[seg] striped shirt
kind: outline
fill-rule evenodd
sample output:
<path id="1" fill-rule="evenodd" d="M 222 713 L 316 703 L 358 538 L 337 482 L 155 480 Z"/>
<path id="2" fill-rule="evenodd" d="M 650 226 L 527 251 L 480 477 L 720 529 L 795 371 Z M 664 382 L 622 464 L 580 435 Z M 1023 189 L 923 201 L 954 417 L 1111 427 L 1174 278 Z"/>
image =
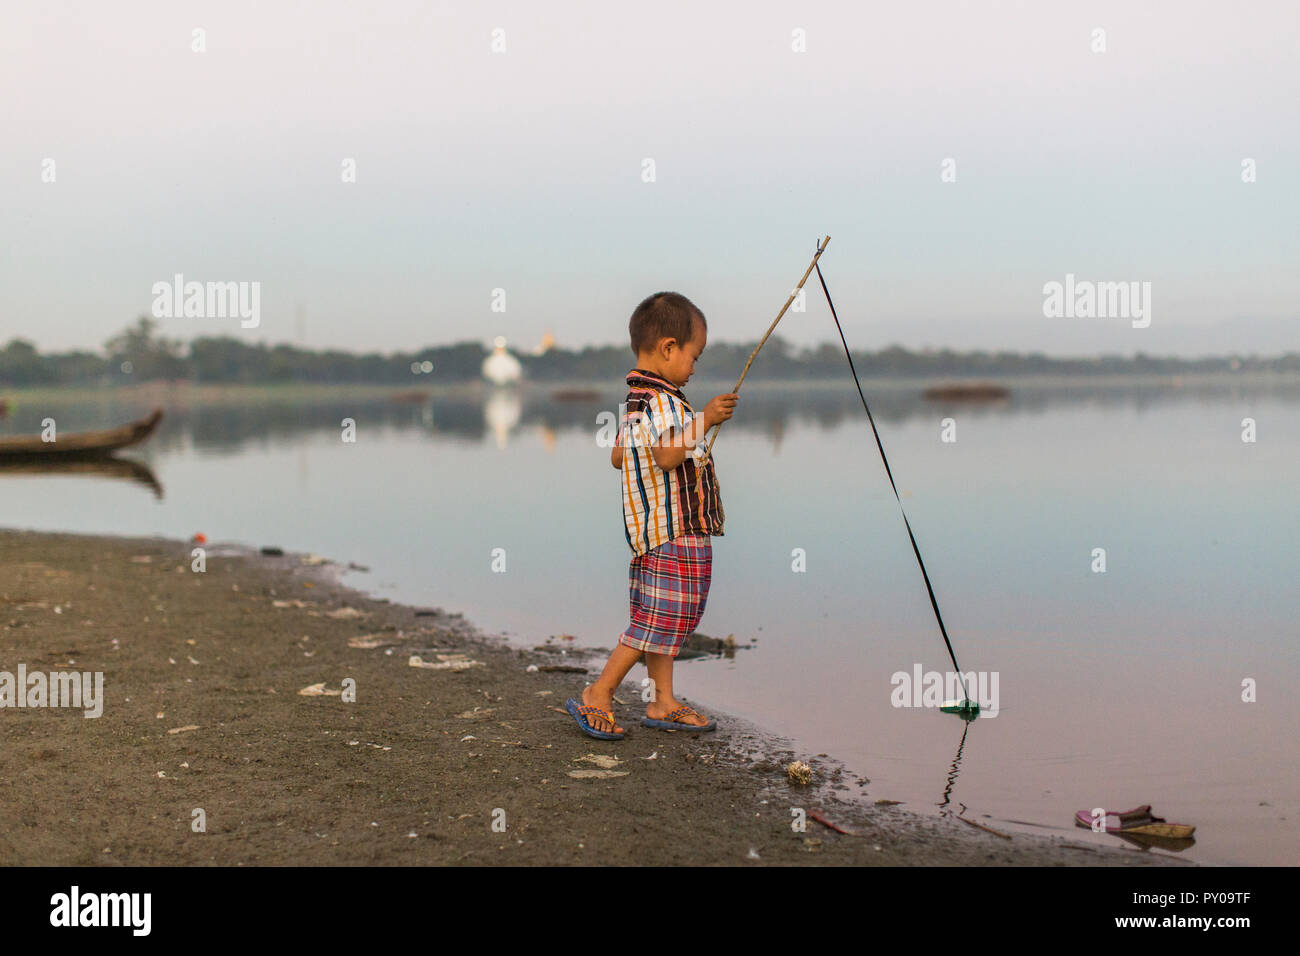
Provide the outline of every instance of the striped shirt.
<path id="1" fill-rule="evenodd" d="M 691 534 L 722 536 L 725 517 L 712 456 L 701 468 L 697 460 L 703 457 L 703 440 L 671 471 L 662 470 L 655 462 L 651 450 L 669 429 L 678 428 L 677 438 L 696 414 L 679 388 L 651 371 L 636 368 L 627 374 L 628 391 L 616 444 L 624 448 L 622 471 L 622 502 L 627 542 L 634 555 L 641 555 L 674 539 Z"/>

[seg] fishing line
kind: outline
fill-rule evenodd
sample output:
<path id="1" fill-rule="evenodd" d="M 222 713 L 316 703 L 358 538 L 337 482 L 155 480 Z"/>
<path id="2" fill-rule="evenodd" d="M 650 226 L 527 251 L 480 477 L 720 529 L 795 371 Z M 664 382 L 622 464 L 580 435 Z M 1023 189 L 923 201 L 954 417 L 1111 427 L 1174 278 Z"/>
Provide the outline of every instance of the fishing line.
<path id="1" fill-rule="evenodd" d="M 962 688 L 964 700 L 957 706 L 944 705 L 944 711 L 959 713 L 964 716 L 978 713 L 978 704 L 970 699 L 964 679 L 943 621 L 938 603 L 918 545 L 902 504 L 901 499 L 884 450 L 880 435 L 864 394 L 835 308 L 818 262 L 814 260 L 813 266 L 816 271 L 838 330 L 860 398 L 869 420 L 886 472 L 899 505 L 912 547 L 922 574 L 936 619 Z"/>

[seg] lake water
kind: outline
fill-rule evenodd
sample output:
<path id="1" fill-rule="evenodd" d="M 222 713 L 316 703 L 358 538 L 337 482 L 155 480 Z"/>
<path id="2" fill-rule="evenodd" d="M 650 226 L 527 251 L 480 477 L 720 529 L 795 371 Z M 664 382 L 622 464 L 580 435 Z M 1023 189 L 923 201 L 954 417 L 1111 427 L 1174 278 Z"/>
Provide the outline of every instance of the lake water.
<path id="1" fill-rule="evenodd" d="M 1184 856 L 1214 863 L 1294 864 L 1300 856 L 1300 658 L 1296 625 L 1300 385 L 1253 383 L 1173 387 L 1020 388 L 1009 402 L 983 407 L 923 402 L 915 389 L 867 382 L 867 392 L 962 668 L 997 675 L 998 713 L 969 723 L 931 708 L 894 707 L 892 674 L 952 669 L 853 382 L 792 387 L 750 379 L 735 418 L 718 433 L 715 459 L 727 516 L 726 535 L 714 539 L 713 583 L 701 632 L 757 645 L 725 658 L 682 662 L 676 680 L 679 693 L 793 738 L 805 754 L 829 753 L 872 781 L 866 792 L 922 812 L 960 812 L 993 828 L 1121 845 L 1117 838 L 1072 827 L 1075 810 L 1153 805 L 1158 815 L 1199 828 Z M 344 580 L 380 596 L 462 612 L 479 627 L 529 646 L 566 633 L 582 645 L 609 648 L 626 623 L 628 550 L 622 531 L 618 474 L 597 442 L 597 413 L 616 410 L 625 390 L 614 381 L 594 401 L 555 401 L 545 385 L 512 392 L 450 390 L 413 405 L 375 396 L 267 401 L 237 393 L 203 406 L 173 398 L 159 434 L 125 455 L 150 464 L 163 496 L 130 479 L 0 473 L 0 526 L 184 538 L 203 531 L 210 541 L 278 546 L 369 566 Z M 149 402 L 139 394 L 110 393 L 95 402 L 14 397 L 0 433 L 36 432 L 47 414 L 64 432 L 119 423 L 143 413 Z M 730 383 L 692 382 L 685 391 L 699 405 Z M 357 442 L 339 437 L 345 416 L 357 420 Z M 1242 442 L 1242 419 L 1257 422 L 1257 442 Z M 955 419 L 956 442 L 940 440 L 944 417 Z M 496 548 L 505 549 L 505 573 L 492 570 Z M 1243 702 L 1243 682 L 1254 681 L 1258 699 Z M 1098 548 L 1105 550 L 1105 573 L 1092 570 Z M 557 718 L 555 733 L 577 732 Z"/>

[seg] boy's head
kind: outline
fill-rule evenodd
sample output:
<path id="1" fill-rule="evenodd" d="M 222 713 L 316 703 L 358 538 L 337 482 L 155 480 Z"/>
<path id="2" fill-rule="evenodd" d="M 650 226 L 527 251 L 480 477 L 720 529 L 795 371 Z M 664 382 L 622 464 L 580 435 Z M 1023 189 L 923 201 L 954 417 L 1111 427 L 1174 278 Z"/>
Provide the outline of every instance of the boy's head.
<path id="1" fill-rule="evenodd" d="M 659 292 L 648 297 L 635 308 L 629 323 L 631 346 L 637 357 L 638 366 L 657 373 L 678 386 L 683 386 L 693 373 L 695 361 L 705 348 L 707 340 L 707 323 L 702 312 L 686 297 L 674 292 Z"/>

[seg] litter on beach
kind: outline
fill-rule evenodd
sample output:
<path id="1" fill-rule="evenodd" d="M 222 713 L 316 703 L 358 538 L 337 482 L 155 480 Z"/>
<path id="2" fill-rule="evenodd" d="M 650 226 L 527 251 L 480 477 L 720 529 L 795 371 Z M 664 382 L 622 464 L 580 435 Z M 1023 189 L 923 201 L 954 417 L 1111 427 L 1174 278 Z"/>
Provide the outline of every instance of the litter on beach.
<path id="1" fill-rule="evenodd" d="M 310 685 L 298 691 L 298 694 L 304 696 L 341 696 L 342 690 L 325 690 L 325 682 L 315 684 Z"/>
<path id="2" fill-rule="evenodd" d="M 1095 828 L 1106 832 L 1159 837 L 1171 839 L 1191 839 L 1196 829 L 1193 825 L 1167 822 L 1164 818 L 1153 816 L 1151 805 L 1145 805 L 1125 811 L 1114 811 L 1096 815 L 1090 810 L 1077 810 L 1075 817 L 1076 826 L 1094 829 L 1094 819 L 1102 820 L 1102 826 Z"/>
<path id="3" fill-rule="evenodd" d="M 487 666 L 482 662 L 470 659 L 466 654 L 437 654 L 438 662 L 426 662 L 418 655 L 411 655 L 408 662 L 409 666 L 426 669 L 461 671 L 474 667 Z"/>
<path id="4" fill-rule="evenodd" d="M 799 761 L 794 761 L 787 766 L 786 771 L 788 779 L 793 783 L 804 785 L 811 782 L 813 772 L 810 766 Z"/>
<path id="5" fill-rule="evenodd" d="M 828 820 L 817 811 L 809 809 L 807 812 L 808 817 L 823 826 L 837 833 L 845 835 L 853 835 L 848 831 L 844 830 L 837 825 Z"/>
<path id="6" fill-rule="evenodd" d="M 621 777 L 629 774 L 629 771 L 621 771 L 606 769 L 583 769 L 568 770 L 567 776 L 576 779 L 604 779 Z"/>
<path id="7" fill-rule="evenodd" d="M 373 649 L 396 644 L 396 641 L 382 637 L 379 635 L 365 635 L 348 639 L 348 646 L 352 648 L 365 649 Z"/>
<path id="8" fill-rule="evenodd" d="M 591 763 L 605 769 L 611 769 L 617 766 L 621 763 L 620 759 L 611 755 L 588 754 L 579 758 L 575 758 L 575 761 Z"/>
<path id="9" fill-rule="evenodd" d="M 343 607 L 326 612 L 326 616 L 332 619 L 352 619 L 366 617 L 367 613 L 352 607 Z"/>

